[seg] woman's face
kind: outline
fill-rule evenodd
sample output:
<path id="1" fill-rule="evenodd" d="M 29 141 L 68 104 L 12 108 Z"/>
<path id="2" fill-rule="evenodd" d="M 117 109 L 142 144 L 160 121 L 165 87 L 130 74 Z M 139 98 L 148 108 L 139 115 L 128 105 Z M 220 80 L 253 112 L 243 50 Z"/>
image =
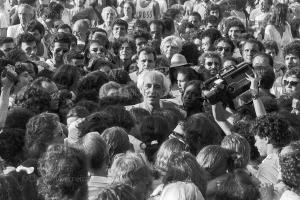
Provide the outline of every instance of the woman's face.
<path id="1" fill-rule="evenodd" d="M 99 58 L 104 58 L 106 55 L 106 50 L 103 46 L 98 43 L 92 43 L 89 48 L 90 59 Z"/>
<path id="2" fill-rule="evenodd" d="M 107 11 L 104 15 L 104 19 L 103 20 L 107 23 L 112 23 L 113 22 L 115 17 L 115 13 L 111 10 Z"/>
<path id="3" fill-rule="evenodd" d="M 195 87 L 193 86 L 195 85 L 188 85 L 184 91 L 182 98 L 184 108 L 187 109 L 196 108 L 200 106 L 201 107 L 203 107 L 203 104 L 202 91 Z"/>
<path id="4" fill-rule="evenodd" d="M 129 3 L 125 3 L 123 8 L 124 16 L 130 17 L 130 19 L 133 15 L 133 11 L 132 8 Z"/>
<path id="5" fill-rule="evenodd" d="M 174 54 L 179 53 L 179 48 L 177 46 L 173 45 L 172 46 L 172 42 L 170 42 L 166 44 L 164 49 L 164 53 L 167 58 L 170 59 L 172 58 Z"/>
<path id="6" fill-rule="evenodd" d="M 133 52 L 129 44 L 127 43 L 123 43 L 121 47 L 120 48 L 119 53 L 120 59 L 124 61 L 124 60 L 128 60 L 131 59 L 132 55 L 133 57 Z"/>

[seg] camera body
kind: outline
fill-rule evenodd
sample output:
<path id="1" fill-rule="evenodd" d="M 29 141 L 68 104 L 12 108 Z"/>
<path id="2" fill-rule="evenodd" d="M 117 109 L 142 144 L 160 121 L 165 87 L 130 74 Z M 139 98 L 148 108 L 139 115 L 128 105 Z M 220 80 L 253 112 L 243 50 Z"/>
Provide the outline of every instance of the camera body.
<path id="1" fill-rule="evenodd" d="M 220 101 L 232 100 L 249 89 L 250 87 L 250 83 L 246 78 L 246 74 L 253 76 L 253 72 L 252 71 L 253 69 L 251 64 L 249 63 L 243 62 L 236 66 L 231 66 L 220 71 L 219 74 L 211 78 L 204 82 L 204 90 L 208 90 L 208 92 L 204 95 L 207 101 L 211 104 L 215 104 Z"/>

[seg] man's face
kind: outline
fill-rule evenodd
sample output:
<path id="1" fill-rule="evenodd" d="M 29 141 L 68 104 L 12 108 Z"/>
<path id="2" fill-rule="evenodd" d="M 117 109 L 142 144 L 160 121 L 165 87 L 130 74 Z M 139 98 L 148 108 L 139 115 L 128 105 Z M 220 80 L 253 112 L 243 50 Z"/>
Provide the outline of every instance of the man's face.
<path id="1" fill-rule="evenodd" d="M 137 65 L 139 69 L 139 72 L 141 72 L 146 69 L 154 69 L 155 67 L 155 61 L 154 56 L 151 52 L 151 54 L 149 54 L 144 51 L 142 51 L 139 55 L 137 62 Z"/>
<path id="2" fill-rule="evenodd" d="M 118 24 L 114 25 L 113 29 L 112 33 L 113 31 L 113 37 L 116 39 L 118 39 L 122 37 L 126 36 L 127 32 L 126 27 L 122 25 L 116 25 Z"/>
<path id="3" fill-rule="evenodd" d="M 283 80 L 283 83 L 286 94 L 290 95 L 294 95 L 296 92 L 300 90 L 300 81 L 295 75 L 291 75 L 293 76 L 287 77 L 286 76 L 285 80 Z"/>
<path id="4" fill-rule="evenodd" d="M 219 16 L 219 11 L 217 10 L 211 10 L 210 13 L 210 15 L 216 16 L 218 19 L 220 15 Z"/>
<path id="5" fill-rule="evenodd" d="M 144 102 L 145 101 L 151 105 L 158 103 L 160 98 L 163 96 L 164 92 L 163 81 L 161 77 L 150 75 L 152 76 L 147 76 L 145 77 L 143 86 L 142 90 L 142 94 L 144 98 Z"/>
<path id="6" fill-rule="evenodd" d="M 24 8 L 22 10 L 21 8 L 18 12 L 18 16 L 20 20 L 20 24 L 24 26 L 28 24 L 33 17 L 34 16 L 30 9 Z"/>
<path id="7" fill-rule="evenodd" d="M 229 36 L 231 40 L 236 40 L 240 38 L 242 32 L 240 28 L 238 27 L 231 27 L 228 31 L 228 36 Z"/>
<path id="8" fill-rule="evenodd" d="M 43 36 L 42 35 L 38 30 L 34 30 L 33 32 L 28 32 L 34 36 L 37 42 L 40 42 Z"/>
<path id="9" fill-rule="evenodd" d="M 267 57 L 263 56 L 257 56 L 253 59 L 252 64 L 254 68 L 257 67 L 272 67 L 270 63 L 269 64 L 269 59 Z"/>
<path id="10" fill-rule="evenodd" d="M 292 109 L 291 113 L 298 115 L 300 115 L 300 101 L 297 99 L 293 98 L 292 103 Z"/>
<path id="11" fill-rule="evenodd" d="M 127 43 L 123 43 L 121 47 L 120 46 L 119 55 L 121 60 L 130 60 L 133 55 L 133 52 L 129 44 Z"/>
<path id="12" fill-rule="evenodd" d="M 211 43 L 211 41 L 209 37 L 204 37 L 201 42 L 202 46 L 202 51 L 205 52 L 210 51 L 212 46 Z"/>
<path id="13" fill-rule="evenodd" d="M 33 79 L 31 75 L 26 71 L 23 72 L 18 76 L 19 80 L 18 84 L 23 87 L 27 86 L 28 84 L 32 82 Z"/>
<path id="14" fill-rule="evenodd" d="M 53 59 L 54 57 L 55 62 L 60 63 L 64 62 L 63 61 L 64 56 L 69 50 L 69 44 L 65 43 L 61 43 L 58 42 L 54 43 L 53 54 Z"/>
<path id="15" fill-rule="evenodd" d="M 211 75 L 216 75 L 218 72 L 220 68 L 221 64 L 218 58 L 210 57 L 212 58 L 207 57 L 209 58 L 205 58 L 205 62 L 204 67 L 209 71 Z"/>
<path id="16" fill-rule="evenodd" d="M 300 67 L 300 60 L 298 56 L 291 54 L 289 54 L 285 56 L 285 65 L 286 65 L 288 69 L 290 69 L 297 66 Z"/>
<path id="17" fill-rule="evenodd" d="M 5 55 L 6 57 L 7 55 L 15 46 L 15 44 L 13 43 L 4 43 L 1 47 L 0 45 L 0 49 Z"/>
<path id="18" fill-rule="evenodd" d="M 150 33 L 152 37 L 153 40 L 158 40 L 160 41 L 163 35 L 163 29 L 161 25 L 153 24 L 153 22 L 150 26 Z"/>
<path id="19" fill-rule="evenodd" d="M 255 54 L 259 52 L 259 48 L 257 44 L 253 43 L 248 43 L 248 42 L 244 44 L 243 52 L 242 55 L 243 53 L 243 58 L 245 62 L 247 62 L 251 63 Z"/>
<path id="20" fill-rule="evenodd" d="M 33 79 L 34 77 L 35 79 L 36 75 L 33 64 L 29 63 L 22 63 L 22 66 L 23 64 L 26 68 L 29 74 Z"/>
<path id="21" fill-rule="evenodd" d="M 232 56 L 233 52 L 231 48 L 230 44 L 227 43 L 223 41 L 222 41 L 218 43 L 216 47 L 217 52 L 218 52 L 222 59 L 224 59 L 228 58 Z"/>
<path id="22" fill-rule="evenodd" d="M 267 49 L 266 48 L 265 53 L 268 54 L 273 58 L 275 58 L 276 54 L 276 53 L 275 49 Z"/>
<path id="23" fill-rule="evenodd" d="M 181 73 L 178 73 L 177 76 L 177 83 L 180 93 L 183 93 L 185 86 L 188 81 L 187 76 Z"/>
<path id="24" fill-rule="evenodd" d="M 30 58 L 35 58 L 36 56 L 37 51 L 37 47 L 36 42 L 24 43 L 23 41 L 21 44 L 21 48 L 24 52 L 25 50 L 26 55 Z"/>
<path id="25" fill-rule="evenodd" d="M 193 86 L 195 85 L 190 85 L 186 87 L 183 93 L 182 98 L 183 105 L 185 110 L 189 109 L 193 109 L 198 108 L 203 106 L 203 104 L 202 91 L 195 87 Z"/>
<path id="26" fill-rule="evenodd" d="M 139 50 L 146 46 L 147 42 L 147 40 L 146 39 L 141 37 L 142 38 L 136 38 L 135 41 L 137 52 L 139 52 Z"/>
<path id="27" fill-rule="evenodd" d="M 200 25 L 200 20 L 197 18 L 199 17 L 193 16 L 192 15 L 188 17 L 188 22 L 192 23 L 194 26 L 199 27 Z"/>

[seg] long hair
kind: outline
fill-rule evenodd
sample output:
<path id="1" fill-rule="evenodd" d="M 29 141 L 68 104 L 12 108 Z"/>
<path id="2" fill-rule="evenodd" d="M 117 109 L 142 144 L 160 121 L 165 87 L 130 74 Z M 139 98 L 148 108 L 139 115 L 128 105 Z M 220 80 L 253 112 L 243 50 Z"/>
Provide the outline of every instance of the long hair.
<path id="1" fill-rule="evenodd" d="M 271 18 L 269 22 L 269 23 L 276 26 L 280 26 L 285 25 L 285 24 L 287 20 L 288 8 L 287 4 L 277 3 L 272 12 Z"/>

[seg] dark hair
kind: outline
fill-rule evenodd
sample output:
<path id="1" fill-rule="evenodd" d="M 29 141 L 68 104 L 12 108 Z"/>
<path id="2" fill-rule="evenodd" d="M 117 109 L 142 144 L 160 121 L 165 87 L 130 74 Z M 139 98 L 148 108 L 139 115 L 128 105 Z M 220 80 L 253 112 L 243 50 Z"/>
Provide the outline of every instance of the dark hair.
<path id="1" fill-rule="evenodd" d="M 273 68 L 274 64 L 274 62 L 272 56 L 266 53 L 263 52 L 260 52 L 256 53 L 253 57 L 253 61 L 255 57 L 260 57 L 267 58 L 271 67 Z M 264 67 L 265 69 L 265 66 Z"/>
<path id="2" fill-rule="evenodd" d="M 114 52 L 117 54 L 115 55 L 119 55 L 120 47 L 121 49 L 122 45 L 128 43 L 129 46 L 133 53 L 133 55 L 136 51 L 136 47 L 135 42 L 128 38 L 122 38 L 124 37 L 117 39 L 116 43 L 115 41 L 113 46 Z"/>
<path id="3" fill-rule="evenodd" d="M 78 84 L 78 92 L 77 101 L 84 99 L 89 100 L 91 100 L 97 102 L 98 100 L 98 92 L 102 85 L 108 82 L 109 81 L 106 74 L 104 72 L 98 71 L 93 72 L 89 73 L 80 80 Z"/>
<path id="4" fill-rule="evenodd" d="M 221 5 L 214 4 L 210 4 L 207 9 L 207 13 L 205 14 L 210 15 L 211 15 L 210 12 L 213 11 L 217 10 L 219 14 L 219 20 L 218 18 L 219 21 L 224 17 L 222 16 L 223 12 L 220 6 Z"/>
<path id="5" fill-rule="evenodd" d="M 72 28 L 67 24 L 60 24 L 57 28 L 57 30 L 62 29 L 69 29 L 70 33 L 72 33 Z"/>
<path id="6" fill-rule="evenodd" d="M 202 33 L 200 37 L 200 39 L 202 39 L 206 37 L 208 37 L 210 40 L 211 44 L 214 44 L 216 40 L 217 40 L 222 37 L 221 32 L 216 29 L 208 29 L 203 32 Z"/>
<path id="7" fill-rule="evenodd" d="M 23 153 L 24 141 L 25 131 L 24 129 L 10 128 L 4 128 L 3 130 L 2 128 L 2 132 L 0 135 L 0 157 L 5 160 L 5 162 L 9 165 L 16 167 L 23 161 Z"/>
<path id="8" fill-rule="evenodd" d="M 179 68 L 177 71 L 177 75 L 180 74 L 181 74 L 185 75 L 185 79 L 189 82 L 193 80 L 199 80 L 199 76 L 195 70 L 189 67 L 182 67 L 184 68 Z"/>
<path id="9" fill-rule="evenodd" d="M 10 43 L 14 43 L 14 42 L 13 38 L 9 37 L 0 37 L 0 46 L 4 45 L 2 44 Z"/>
<path id="10" fill-rule="evenodd" d="M 129 84 L 122 87 L 119 90 L 119 94 L 121 97 L 125 97 L 131 104 L 129 105 L 135 105 L 133 104 L 141 103 L 143 97 L 139 90 L 135 84 Z"/>
<path id="11" fill-rule="evenodd" d="M 9 52 L 8 53 L 6 57 L 7 59 L 12 61 L 16 63 L 17 62 L 24 62 L 28 60 L 28 58 L 26 54 L 23 50 L 18 48 L 15 48 L 13 49 Z"/>
<path id="12" fill-rule="evenodd" d="M 173 19 L 166 17 L 167 18 L 163 18 L 162 21 L 164 25 L 165 29 L 165 31 L 173 31 L 175 28 Z"/>
<path id="13" fill-rule="evenodd" d="M 207 185 L 207 172 L 198 164 L 196 159 L 191 153 L 183 151 L 184 152 L 179 152 L 173 153 L 169 159 L 167 166 L 167 170 L 166 174 L 163 179 L 163 182 L 165 185 L 171 182 L 180 181 L 190 181 L 194 183 L 196 185 L 203 195 L 205 197 Z"/>
<path id="14" fill-rule="evenodd" d="M 89 67 L 92 72 L 95 72 L 99 70 L 103 67 L 105 66 L 109 66 L 112 69 L 116 67 L 111 62 L 104 60 L 100 58 L 96 59 L 95 58 L 92 62 L 92 63 L 89 64 Z"/>
<path id="15" fill-rule="evenodd" d="M 137 200 L 137 198 L 133 189 L 133 188 L 125 184 L 115 184 L 117 185 L 113 185 L 101 191 L 98 196 L 96 200 L 133 200 Z"/>
<path id="16" fill-rule="evenodd" d="M 134 31 L 133 36 L 134 39 L 140 38 L 144 38 L 147 42 L 151 37 L 151 35 L 147 32 L 140 30 L 136 31 Z"/>
<path id="17" fill-rule="evenodd" d="M 244 49 L 244 46 L 248 43 L 252 44 L 256 44 L 258 47 L 259 52 L 263 52 L 265 50 L 264 46 L 261 42 L 256 39 L 251 38 L 246 40 L 242 43 L 242 49 Z"/>
<path id="18" fill-rule="evenodd" d="M 252 121 L 251 132 L 254 132 L 253 133 L 261 138 L 267 138 L 269 139 L 269 143 L 273 145 L 275 149 L 276 148 L 281 148 L 285 146 L 290 142 L 291 142 L 292 136 L 291 132 L 290 132 L 288 123 L 284 120 L 277 114 L 276 113 L 272 113 L 258 118 L 253 122 Z"/>
<path id="19" fill-rule="evenodd" d="M 50 40 L 51 40 L 50 45 L 51 48 L 53 48 L 55 43 L 66 43 L 69 47 L 70 48 L 71 43 L 69 35 L 65 33 L 61 32 L 59 33 L 57 33 L 53 34 Z"/>
<path id="20" fill-rule="evenodd" d="M 296 76 L 299 80 L 300 78 L 300 69 L 298 68 L 293 68 L 291 69 L 290 69 L 286 72 L 285 77 Z"/>
<path id="21" fill-rule="evenodd" d="M 187 63 L 192 63 L 193 65 L 197 65 L 198 61 L 198 57 L 200 56 L 200 52 L 198 50 L 197 45 L 192 42 L 188 41 L 189 42 L 184 42 L 182 48 L 181 52 L 179 53 L 186 57 Z"/>
<path id="22" fill-rule="evenodd" d="M 219 19 L 217 17 L 213 15 L 207 15 L 209 16 L 205 17 L 204 22 L 205 25 L 208 25 L 208 23 L 214 24 L 218 24 L 219 23 Z"/>
<path id="23" fill-rule="evenodd" d="M 259 78 L 260 82 L 260 88 L 270 90 L 272 88 L 275 81 L 275 74 L 273 68 L 269 67 L 266 67 L 262 66 L 260 67 L 255 67 L 254 70 L 257 74 Z"/>
<path id="24" fill-rule="evenodd" d="M 124 26 L 125 28 L 127 32 L 128 27 L 128 23 L 125 21 L 121 19 L 117 19 L 113 22 L 112 27 L 116 26 L 114 25 Z"/>
<path id="25" fill-rule="evenodd" d="M 99 109 L 98 104 L 93 101 L 86 100 L 82 100 L 78 102 L 77 101 L 76 106 L 80 106 L 85 108 L 88 112 L 88 113 L 92 113 L 98 111 Z"/>
<path id="26" fill-rule="evenodd" d="M 98 32 L 101 33 L 101 32 L 105 34 L 107 38 L 107 33 L 104 29 L 100 28 L 90 28 L 89 36 L 92 36 L 93 34 Z"/>
<path id="27" fill-rule="evenodd" d="M 76 51 L 69 51 L 66 56 L 67 56 L 68 63 L 69 62 L 73 61 L 71 60 L 74 59 L 84 59 L 84 55 L 80 52 Z"/>
<path id="28" fill-rule="evenodd" d="M 31 110 L 17 107 L 16 108 L 10 109 L 8 112 L 7 117 L 5 123 L 5 127 L 8 128 L 16 128 L 26 130 L 26 125 L 30 118 L 33 117 L 34 113 Z"/>
<path id="29" fill-rule="evenodd" d="M 214 42 L 215 49 L 219 43 L 222 42 L 229 44 L 231 48 L 231 52 L 234 52 L 235 46 L 233 42 L 230 38 L 226 37 L 222 37 L 218 39 Z"/>
<path id="30" fill-rule="evenodd" d="M 52 79 L 57 85 L 61 85 L 63 89 L 67 89 L 69 90 L 76 91 L 78 82 L 80 77 L 80 73 L 78 67 L 72 65 L 64 64 L 56 70 L 52 77 Z"/>
<path id="31" fill-rule="evenodd" d="M 152 48 L 147 46 L 142 48 L 137 52 L 137 57 L 139 57 L 139 55 L 143 52 L 147 53 L 148 54 L 153 54 L 154 58 L 155 61 L 157 56 L 155 50 Z"/>
<path id="32" fill-rule="evenodd" d="M 180 111 L 174 108 L 169 108 L 167 109 L 163 109 L 159 111 L 155 111 L 154 114 L 157 114 L 167 119 L 167 120 L 170 130 L 174 130 L 180 121 L 184 120 L 184 117 Z"/>
<path id="33" fill-rule="evenodd" d="M 179 27 L 178 26 L 178 30 L 179 34 L 183 34 L 187 31 L 184 31 L 188 28 L 192 28 L 197 29 L 197 27 L 193 24 L 192 23 L 187 21 L 183 21 Z"/>
<path id="34" fill-rule="evenodd" d="M 165 27 L 163 22 L 161 21 L 163 20 L 153 20 L 149 22 L 149 26 L 150 28 L 151 24 L 158 25 L 156 26 L 161 26 L 162 28 L 162 32 L 164 35 L 165 29 Z"/>
<path id="35" fill-rule="evenodd" d="M 129 75 L 127 71 L 122 69 L 112 69 L 109 74 L 108 77 L 110 81 L 113 81 L 119 84 L 125 85 L 129 83 L 130 82 L 131 82 L 130 76 Z"/>
<path id="36" fill-rule="evenodd" d="M 241 29 L 242 33 L 245 32 L 246 29 L 245 28 L 244 24 L 239 20 L 230 20 L 226 25 L 225 35 L 228 36 L 228 30 L 229 32 L 230 28 L 235 27 L 239 27 Z"/>
<path id="37" fill-rule="evenodd" d="M 23 200 L 22 191 L 22 189 L 18 183 L 18 182 L 13 176 L 9 175 L 0 175 L 0 197 L 1 199 L 12 200 Z"/>
<path id="38" fill-rule="evenodd" d="M 270 21 L 271 24 L 279 26 L 281 25 L 285 25 L 287 21 L 288 7 L 288 5 L 286 4 L 281 3 L 277 3 L 274 7 Z"/>
<path id="39" fill-rule="evenodd" d="M 154 161 L 155 154 L 159 148 L 159 147 L 165 140 L 171 132 L 171 131 L 165 118 L 162 117 L 158 115 L 153 115 L 151 116 L 145 117 L 141 123 L 140 130 L 139 129 L 141 136 L 141 141 L 146 145 L 145 152 L 145 153 L 147 157 L 150 162 Z"/>
<path id="40" fill-rule="evenodd" d="M 87 198 L 87 169 L 84 155 L 80 151 L 73 148 L 67 147 L 62 144 L 54 144 L 49 146 L 47 150 L 43 156 L 39 161 L 39 171 L 41 175 L 39 179 L 37 184 L 39 193 L 46 199 L 65 199 L 63 198 L 71 199 L 82 200 Z"/>
<path id="41" fill-rule="evenodd" d="M 235 171 L 229 174 L 226 179 L 222 182 L 221 183 L 216 193 L 215 199 L 218 200 L 256 200 L 260 198 L 260 193 L 257 186 L 255 184 L 250 176 L 243 170 L 235 170 Z"/>
<path id="42" fill-rule="evenodd" d="M 204 147 L 211 144 L 220 144 L 222 137 L 221 139 L 221 134 L 219 130 L 215 124 L 207 117 L 203 114 L 198 113 L 200 114 L 196 114 L 189 116 L 183 126 L 183 130 L 185 131 L 186 135 L 186 140 L 190 148 L 191 153 L 195 155 Z"/>
<path id="43" fill-rule="evenodd" d="M 291 31 L 293 38 L 300 38 L 299 31 L 298 32 L 300 25 L 300 18 L 296 18 L 292 20 L 290 24 L 291 28 Z"/>
<path id="44" fill-rule="evenodd" d="M 264 41 L 263 44 L 265 49 L 274 49 L 277 56 L 279 52 L 279 49 L 276 41 L 272 40 L 266 40 L 268 41 Z"/>
<path id="45" fill-rule="evenodd" d="M 296 41 L 292 42 L 288 44 L 284 47 L 283 54 L 284 58 L 285 57 L 290 54 L 291 54 L 299 58 L 300 58 L 300 46 L 299 42 L 294 42 Z"/>
<path id="46" fill-rule="evenodd" d="M 149 31 L 150 28 L 148 22 L 145 20 L 143 20 L 137 19 L 134 25 L 134 29 L 136 27 L 140 27 Z"/>
<path id="47" fill-rule="evenodd" d="M 38 21 L 36 20 L 32 20 L 27 26 L 27 31 L 30 32 L 34 32 L 36 30 L 43 36 L 45 33 L 45 29 L 43 25 Z"/>
<path id="48" fill-rule="evenodd" d="M 176 15 L 180 14 L 180 10 L 178 10 L 180 9 L 171 8 L 167 9 L 167 10 L 164 14 L 165 17 L 168 17 L 172 19 L 173 21 L 176 17 Z"/>

